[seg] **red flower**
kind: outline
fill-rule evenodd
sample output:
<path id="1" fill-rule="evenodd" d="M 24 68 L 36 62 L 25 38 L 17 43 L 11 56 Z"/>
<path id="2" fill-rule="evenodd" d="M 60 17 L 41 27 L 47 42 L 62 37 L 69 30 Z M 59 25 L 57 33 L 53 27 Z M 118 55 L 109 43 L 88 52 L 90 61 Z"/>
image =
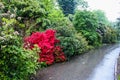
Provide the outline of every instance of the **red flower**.
<path id="1" fill-rule="evenodd" d="M 32 35 L 25 38 L 24 39 L 24 48 L 29 49 L 27 48 L 32 49 L 33 49 L 35 44 L 37 44 L 41 50 L 41 53 L 39 53 L 39 57 L 40 56 L 38 60 L 40 62 L 47 62 L 45 63 L 49 65 L 54 63 L 55 60 L 56 62 L 60 61 L 58 62 L 65 61 L 65 57 L 63 52 L 62 51 L 60 46 L 56 46 L 56 42 L 57 43 L 61 42 L 57 39 L 56 39 L 55 35 L 56 31 L 54 30 L 49 29 L 44 32 L 36 32 L 32 34 Z"/>

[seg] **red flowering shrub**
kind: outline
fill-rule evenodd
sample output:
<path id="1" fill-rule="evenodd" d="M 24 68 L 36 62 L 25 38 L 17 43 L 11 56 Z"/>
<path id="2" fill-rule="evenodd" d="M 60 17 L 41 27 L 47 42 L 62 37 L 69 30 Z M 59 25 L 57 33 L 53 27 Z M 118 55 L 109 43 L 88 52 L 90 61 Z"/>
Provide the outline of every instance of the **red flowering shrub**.
<path id="1" fill-rule="evenodd" d="M 24 41 L 24 46 L 27 50 L 28 48 L 31 49 L 33 48 L 35 44 L 37 44 L 41 51 L 39 54 L 39 60 L 37 61 L 42 62 L 47 62 L 45 63 L 49 65 L 52 64 L 54 62 L 58 62 L 65 61 L 65 56 L 63 52 L 62 51 L 60 46 L 56 46 L 56 44 L 60 42 L 58 41 L 60 40 L 56 39 L 55 34 L 56 33 L 55 30 L 49 30 L 51 29 L 47 30 L 44 32 L 36 32 L 32 34 L 32 35 L 25 38 Z"/>

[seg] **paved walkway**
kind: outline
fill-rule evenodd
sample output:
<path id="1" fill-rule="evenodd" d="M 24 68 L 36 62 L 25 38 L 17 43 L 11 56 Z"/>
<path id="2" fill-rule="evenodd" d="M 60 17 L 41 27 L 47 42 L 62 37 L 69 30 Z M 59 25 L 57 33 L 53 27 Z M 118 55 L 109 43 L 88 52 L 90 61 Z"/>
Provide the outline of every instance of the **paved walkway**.
<path id="1" fill-rule="evenodd" d="M 31 80 L 86 80 L 88 79 L 95 68 L 102 60 L 104 58 L 104 54 L 105 55 L 113 50 L 119 46 L 119 45 L 109 45 L 104 46 L 98 49 L 94 50 L 91 51 L 80 56 L 77 56 L 75 57 L 70 61 L 62 63 L 58 63 L 48 67 L 44 69 L 38 71 L 36 76 Z"/>

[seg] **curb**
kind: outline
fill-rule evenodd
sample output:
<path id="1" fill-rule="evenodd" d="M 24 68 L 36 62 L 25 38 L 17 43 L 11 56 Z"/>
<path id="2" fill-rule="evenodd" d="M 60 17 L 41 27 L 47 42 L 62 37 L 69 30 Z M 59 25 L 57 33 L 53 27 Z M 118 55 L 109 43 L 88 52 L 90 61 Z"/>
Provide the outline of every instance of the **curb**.
<path id="1" fill-rule="evenodd" d="M 120 54 L 116 62 L 115 67 L 115 79 L 113 80 L 120 80 Z"/>
<path id="2" fill-rule="evenodd" d="M 114 80 L 117 80 L 117 70 L 118 58 L 115 63 L 114 72 Z"/>

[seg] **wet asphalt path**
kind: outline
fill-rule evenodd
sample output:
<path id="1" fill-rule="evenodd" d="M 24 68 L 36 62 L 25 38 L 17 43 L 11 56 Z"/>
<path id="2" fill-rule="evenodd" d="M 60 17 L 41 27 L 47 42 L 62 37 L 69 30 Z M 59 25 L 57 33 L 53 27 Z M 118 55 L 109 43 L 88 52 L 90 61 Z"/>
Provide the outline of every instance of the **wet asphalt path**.
<path id="1" fill-rule="evenodd" d="M 115 45 L 106 45 L 100 48 L 87 52 L 89 53 L 82 54 L 84 55 L 74 57 L 73 59 L 67 62 L 62 63 L 58 63 L 43 69 L 38 71 L 35 77 L 30 80 L 87 80 L 96 66 L 98 65 L 107 53 L 111 53 L 110 52 L 120 46 L 117 44 L 113 44 Z"/>

